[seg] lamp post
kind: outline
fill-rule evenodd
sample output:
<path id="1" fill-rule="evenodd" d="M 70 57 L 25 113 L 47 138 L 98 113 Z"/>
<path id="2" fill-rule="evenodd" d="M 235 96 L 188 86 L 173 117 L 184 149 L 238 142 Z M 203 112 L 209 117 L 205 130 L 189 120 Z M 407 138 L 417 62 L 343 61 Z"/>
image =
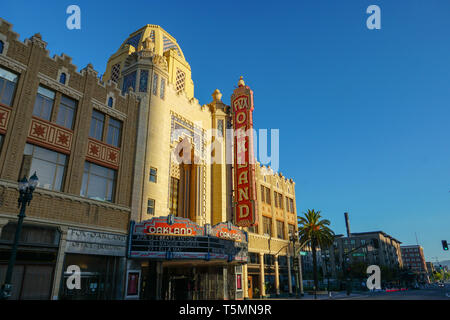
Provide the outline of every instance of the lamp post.
<path id="1" fill-rule="evenodd" d="M 297 238 L 296 234 L 290 233 L 289 234 L 289 238 L 293 245 L 293 262 L 296 284 L 296 291 L 295 296 L 298 297 L 299 281 L 298 268 L 295 267 L 296 251 L 295 244 L 297 240 Z"/>
<path id="2" fill-rule="evenodd" d="M 32 198 L 32 194 L 36 187 L 38 183 L 38 179 L 36 172 L 30 177 L 29 181 L 25 176 L 19 181 L 19 190 L 18 207 L 20 207 L 20 212 L 18 216 L 18 221 L 16 229 L 15 236 L 12 249 L 4 284 L 3 285 L 0 292 L 0 299 L 6 299 L 11 296 L 12 286 L 11 282 L 12 278 L 13 268 L 16 260 L 18 244 L 20 238 L 23 221 L 26 215 L 25 214 L 26 206 L 29 205 Z"/>

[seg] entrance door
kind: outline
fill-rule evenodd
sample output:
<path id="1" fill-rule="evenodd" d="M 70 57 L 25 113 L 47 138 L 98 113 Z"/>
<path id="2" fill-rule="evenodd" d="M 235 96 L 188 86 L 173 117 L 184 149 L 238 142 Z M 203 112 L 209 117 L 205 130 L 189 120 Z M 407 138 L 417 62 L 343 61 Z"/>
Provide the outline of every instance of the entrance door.
<path id="1" fill-rule="evenodd" d="M 248 298 L 251 299 L 253 298 L 253 281 L 252 276 L 248 276 Z"/>

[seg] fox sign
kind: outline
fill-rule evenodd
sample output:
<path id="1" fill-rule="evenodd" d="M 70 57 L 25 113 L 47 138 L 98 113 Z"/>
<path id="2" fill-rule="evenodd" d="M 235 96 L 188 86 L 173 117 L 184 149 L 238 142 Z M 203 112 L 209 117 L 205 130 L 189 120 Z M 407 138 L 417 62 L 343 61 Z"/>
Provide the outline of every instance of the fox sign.
<path id="1" fill-rule="evenodd" d="M 235 191 L 234 195 L 235 199 L 235 225 L 243 227 L 248 227 L 256 224 L 256 193 L 255 170 L 255 164 L 253 152 L 253 129 L 252 112 L 254 108 L 253 103 L 253 93 L 248 86 L 245 86 L 241 76 L 239 83 L 239 87 L 235 89 L 231 98 L 233 118 L 234 140 L 234 167 Z"/>

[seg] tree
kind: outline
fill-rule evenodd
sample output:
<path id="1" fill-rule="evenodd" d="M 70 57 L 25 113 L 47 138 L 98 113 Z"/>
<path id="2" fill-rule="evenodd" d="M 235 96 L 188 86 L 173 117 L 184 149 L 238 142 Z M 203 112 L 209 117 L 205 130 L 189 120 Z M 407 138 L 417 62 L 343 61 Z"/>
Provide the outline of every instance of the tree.
<path id="1" fill-rule="evenodd" d="M 314 285 L 317 291 L 318 287 L 318 281 L 317 258 L 317 247 L 325 248 L 332 245 L 334 240 L 334 233 L 328 226 L 330 225 L 330 221 L 326 219 L 322 219 L 321 213 L 322 212 L 308 209 L 307 212 L 304 212 L 304 217 L 298 217 L 299 240 L 301 245 L 305 244 L 310 241 L 313 261 L 313 273 Z"/>

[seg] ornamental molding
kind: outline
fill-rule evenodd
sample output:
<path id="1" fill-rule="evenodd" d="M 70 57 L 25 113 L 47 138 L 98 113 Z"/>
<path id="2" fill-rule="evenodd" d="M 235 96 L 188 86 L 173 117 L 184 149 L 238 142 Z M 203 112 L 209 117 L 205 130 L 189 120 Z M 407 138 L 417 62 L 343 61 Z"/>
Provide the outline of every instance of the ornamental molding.
<path id="1" fill-rule="evenodd" d="M 116 103 L 115 99 L 113 94 L 107 96 L 107 99 L 112 96 L 113 100 L 113 107 L 109 107 L 103 103 L 94 98 L 91 99 L 92 102 L 95 108 L 99 109 L 100 111 L 120 120 L 124 121 L 127 119 L 127 115 L 125 113 L 121 112 L 116 109 L 113 108 Z"/>
<path id="2" fill-rule="evenodd" d="M 69 200 L 75 202 L 83 203 L 97 206 L 129 213 L 131 212 L 131 208 L 124 206 L 108 202 L 86 198 L 84 197 L 73 195 L 51 190 L 44 189 L 39 187 L 35 189 L 33 194 L 37 194 L 47 196 L 51 198 L 57 198 L 65 200 Z M 14 189 L 18 192 L 19 191 L 18 182 L 13 182 L 6 180 L 0 179 L 0 186 L 7 188 Z M 17 213 L 14 213 L 14 217 L 17 217 Z M 75 226 L 75 224 L 71 223 L 70 226 Z M 27 216 L 27 220 L 29 219 Z"/>
<path id="3" fill-rule="evenodd" d="M 27 66 L 10 58 L 9 58 L 4 55 L 0 54 L 0 64 L 5 66 L 10 69 L 19 73 L 20 73 L 24 72 L 27 68 Z"/>

